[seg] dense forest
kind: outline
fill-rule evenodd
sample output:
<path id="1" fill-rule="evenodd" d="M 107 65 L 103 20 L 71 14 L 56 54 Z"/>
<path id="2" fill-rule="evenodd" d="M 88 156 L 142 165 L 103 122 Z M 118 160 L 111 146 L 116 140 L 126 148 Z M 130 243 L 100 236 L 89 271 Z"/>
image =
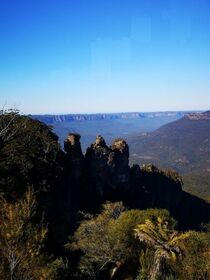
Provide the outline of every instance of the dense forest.
<path id="1" fill-rule="evenodd" d="M 155 280 L 210 280 L 210 204 L 205 201 L 182 190 L 182 178 L 174 171 L 170 169 L 164 171 L 151 164 L 129 166 L 129 147 L 123 139 L 117 139 L 108 147 L 102 136 L 97 136 L 95 142 L 88 147 L 86 153 L 82 152 L 79 134 L 70 133 L 64 143 L 64 151 L 60 146 L 57 135 L 52 132 L 52 127 L 15 111 L 3 111 L 0 115 L 0 279 L 9 280 L 68 280 L 72 279 Z"/>

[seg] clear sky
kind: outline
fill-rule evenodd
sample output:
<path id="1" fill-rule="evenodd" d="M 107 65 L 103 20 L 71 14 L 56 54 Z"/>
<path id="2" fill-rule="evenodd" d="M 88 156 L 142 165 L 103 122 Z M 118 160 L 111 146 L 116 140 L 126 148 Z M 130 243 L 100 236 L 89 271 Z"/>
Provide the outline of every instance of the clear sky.
<path id="1" fill-rule="evenodd" d="M 210 109 L 210 0 L 204 0 L 152 0 L 14 0 L 0 0 L 0 106 L 20 108 L 24 113 L 55 113 L 143 111 L 188 110 L 203 110 Z"/>

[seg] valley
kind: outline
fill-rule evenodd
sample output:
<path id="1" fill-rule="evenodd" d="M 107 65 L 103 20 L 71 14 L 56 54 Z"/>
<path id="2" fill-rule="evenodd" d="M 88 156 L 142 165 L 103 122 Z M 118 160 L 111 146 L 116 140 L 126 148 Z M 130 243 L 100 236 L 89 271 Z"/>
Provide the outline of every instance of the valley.
<path id="1" fill-rule="evenodd" d="M 74 133 L 79 133 L 81 136 L 81 146 L 84 153 L 89 144 L 94 142 L 96 135 L 103 135 L 109 145 L 117 138 L 122 138 L 126 140 L 129 145 L 130 153 L 130 165 L 151 163 L 161 168 L 170 168 L 175 170 L 181 174 L 184 184 L 183 189 L 200 197 L 209 200 L 210 194 L 210 111 L 205 112 L 162 112 L 140 113 L 91 114 L 87 114 L 49 115 L 34 115 L 33 118 L 40 120 L 53 127 L 54 132 L 59 136 L 59 141 L 63 147 L 63 142 L 69 132 Z"/>
<path id="2" fill-rule="evenodd" d="M 87 148 L 89 144 L 95 140 L 96 135 L 103 135 L 106 139 L 107 143 L 110 144 L 116 138 L 120 137 L 126 139 L 130 135 L 132 135 L 138 132 L 142 133 L 154 131 L 163 125 L 177 120 L 183 116 L 186 112 L 152 112 L 150 113 L 124 113 L 102 114 L 83 114 L 53 115 L 33 115 L 33 118 L 41 121 L 47 124 L 52 126 L 55 133 L 59 136 L 59 140 L 61 145 L 69 132 L 78 133 L 82 136 L 81 143 L 83 151 Z"/>

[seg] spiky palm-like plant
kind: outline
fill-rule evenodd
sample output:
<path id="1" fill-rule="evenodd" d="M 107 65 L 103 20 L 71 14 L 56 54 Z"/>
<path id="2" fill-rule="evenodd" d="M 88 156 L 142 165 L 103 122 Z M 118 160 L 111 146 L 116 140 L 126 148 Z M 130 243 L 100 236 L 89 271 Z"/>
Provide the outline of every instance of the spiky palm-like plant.
<path id="1" fill-rule="evenodd" d="M 154 257 L 154 261 L 150 271 L 150 278 L 148 279 L 155 280 L 158 278 L 161 273 L 162 266 L 166 260 L 176 261 L 177 257 L 181 257 L 181 251 L 179 247 L 179 241 L 188 237 L 190 235 L 187 233 L 179 233 L 176 231 L 170 229 L 167 222 L 158 217 L 156 222 L 152 222 L 151 220 L 146 220 L 144 224 L 140 224 L 135 230 L 135 236 L 142 242 L 146 244 L 155 251 Z"/>

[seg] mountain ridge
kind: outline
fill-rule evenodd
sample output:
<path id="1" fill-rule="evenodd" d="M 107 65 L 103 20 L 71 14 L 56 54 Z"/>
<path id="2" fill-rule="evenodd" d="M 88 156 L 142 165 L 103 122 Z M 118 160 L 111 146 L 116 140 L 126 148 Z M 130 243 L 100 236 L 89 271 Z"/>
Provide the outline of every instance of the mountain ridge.
<path id="1" fill-rule="evenodd" d="M 162 168 L 170 168 L 174 169 L 183 175 L 183 177 L 187 176 L 188 185 L 187 190 L 191 189 L 190 184 L 194 186 L 194 191 L 199 196 L 199 183 L 204 175 L 209 178 L 210 166 L 210 113 L 208 112 L 193 114 L 187 114 L 180 119 L 168 124 L 164 125 L 155 131 L 144 134 L 138 134 L 131 136 L 127 139 L 131 150 L 131 162 L 141 164 L 151 162 Z M 205 194 L 210 197 L 210 184 L 209 180 L 205 181 L 206 186 Z M 195 180 L 188 180 L 192 177 Z M 195 181 L 198 183 L 196 188 Z"/>
<path id="2" fill-rule="evenodd" d="M 66 136 L 69 132 L 78 133 L 83 136 L 81 142 L 83 150 L 87 148 L 90 143 L 94 141 L 96 135 L 101 134 L 105 136 L 109 144 L 117 137 L 121 137 L 125 138 L 129 135 L 134 133 L 138 131 L 144 132 L 153 131 L 158 128 L 164 124 L 171 122 L 180 118 L 184 115 L 185 112 L 178 111 L 176 112 L 169 111 L 165 112 L 126 112 L 118 113 L 96 114 L 76 114 L 54 115 L 44 114 L 46 115 L 36 115 L 30 116 L 34 119 L 37 119 L 42 122 L 53 127 L 53 131 L 59 136 L 61 146 Z"/>
<path id="3" fill-rule="evenodd" d="M 104 113 L 84 114 L 37 114 L 31 115 L 32 117 L 41 121 L 52 123 L 54 122 L 73 121 L 98 120 L 102 120 L 109 119 L 107 120 L 120 119 L 126 119 L 147 118 L 151 118 L 165 116 L 173 116 L 177 115 L 182 116 L 188 111 L 166 111 L 164 112 L 130 112 L 110 113 Z"/>

